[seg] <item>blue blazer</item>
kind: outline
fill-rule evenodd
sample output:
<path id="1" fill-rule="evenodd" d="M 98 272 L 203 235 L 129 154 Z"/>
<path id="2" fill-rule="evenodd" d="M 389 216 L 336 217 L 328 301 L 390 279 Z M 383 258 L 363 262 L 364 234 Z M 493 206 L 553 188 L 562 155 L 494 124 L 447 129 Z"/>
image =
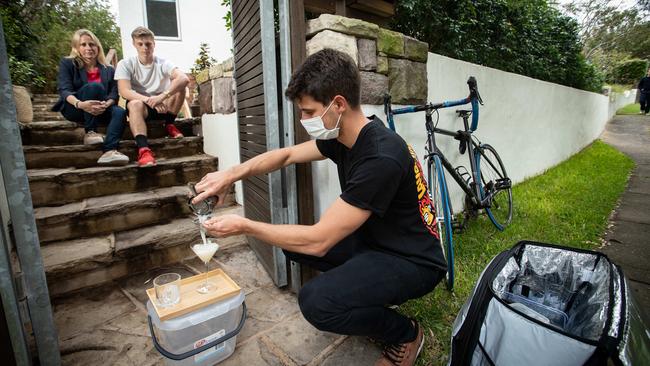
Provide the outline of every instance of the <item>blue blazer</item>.
<path id="1" fill-rule="evenodd" d="M 70 95 L 74 95 L 80 88 L 88 83 L 87 73 L 85 68 L 78 68 L 71 58 L 61 58 L 59 67 L 59 71 L 57 83 L 57 87 L 60 98 L 52 108 L 52 111 L 61 111 L 66 103 L 66 98 Z M 101 82 L 107 92 L 107 99 L 114 99 L 116 105 L 119 100 L 117 83 L 114 79 L 114 67 L 97 64 L 100 71 Z"/>

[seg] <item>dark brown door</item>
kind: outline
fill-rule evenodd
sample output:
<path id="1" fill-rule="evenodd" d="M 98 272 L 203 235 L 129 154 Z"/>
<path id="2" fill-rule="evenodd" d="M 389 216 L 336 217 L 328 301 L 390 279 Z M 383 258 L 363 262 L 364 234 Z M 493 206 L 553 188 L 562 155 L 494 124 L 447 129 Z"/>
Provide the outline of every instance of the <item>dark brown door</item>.
<path id="1" fill-rule="evenodd" d="M 237 85 L 237 106 L 241 162 L 244 162 L 267 151 L 280 147 L 281 132 L 280 115 L 278 105 L 278 92 L 274 20 L 273 19 L 273 1 L 261 0 L 232 0 L 232 11 L 235 70 L 235 77 Z M 246 217 L 259 221 L 276 224 L 286 223 L 287 211 L 283 199 L 282 184 L 283 176 L 281 172 L 275 172 L 266 175 L 247 178 L 243 182 L 244 209 Z M 287 285 L 287 272 L 286 259 L 281 250 L 249 236 L 249 243 L 277 286 Z"/>

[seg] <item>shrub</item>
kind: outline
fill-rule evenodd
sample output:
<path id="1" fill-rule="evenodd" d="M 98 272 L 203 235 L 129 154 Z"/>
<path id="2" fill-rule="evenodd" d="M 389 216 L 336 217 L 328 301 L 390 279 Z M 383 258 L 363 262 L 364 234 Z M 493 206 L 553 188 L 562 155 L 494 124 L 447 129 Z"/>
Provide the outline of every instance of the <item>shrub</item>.
<path id="1" fill-rule="evenodd" d="M 486 66 L 572 87 L 593 91 L 600 91 L 603 76 L 581 56 L 582 47 L 578 34 L 578 24 L 574 19 L 563 15 L 544 0 L 518 1 L 502 0 L 403 0 L 397 3 L 396 12 L 392 25 L 395 30 L 429 43 L 429 48 L 431 52 Z"/>
<path id="2" fill-rule="evenodd" d="M 24 86 L 32 88 L 42 88 L 45 84 L 45 79 L 37 74 L 32 63 L 25 61 L 21 61 L 10 55 L 9 58 L 9 68 L 12 84 Z"/>

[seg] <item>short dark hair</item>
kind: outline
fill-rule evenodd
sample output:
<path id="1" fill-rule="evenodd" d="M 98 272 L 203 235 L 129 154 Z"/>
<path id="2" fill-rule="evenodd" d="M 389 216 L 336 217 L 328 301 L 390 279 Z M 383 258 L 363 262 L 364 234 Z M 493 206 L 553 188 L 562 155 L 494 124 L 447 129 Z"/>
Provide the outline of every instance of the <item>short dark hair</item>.
<path id="1" fill-rule="evenodd" d="M 310 55 L 304 62 L 293 74 L 284 95 L 292 100 L 298 99 L 305 95 L 310 96 L 324 105 L 329 104 L 336 95 L 342 95 L 351 107 L 356 109 L 360 104 L 360 76 L 359 71 L 353 59 L 348 55 L 342 52 L 327 48 Z"/>

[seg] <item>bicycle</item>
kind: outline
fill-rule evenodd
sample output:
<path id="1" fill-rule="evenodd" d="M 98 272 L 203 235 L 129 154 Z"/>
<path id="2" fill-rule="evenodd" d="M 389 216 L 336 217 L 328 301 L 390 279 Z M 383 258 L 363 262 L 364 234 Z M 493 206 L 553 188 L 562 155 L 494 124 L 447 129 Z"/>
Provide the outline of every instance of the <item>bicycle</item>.
<path id="1" fill-rule="evenodd" d="M 467 82 L 470 93 L 468 97 L 463 99 L 392 109 L 390 96 L 385 96 L 384 109 L 389 127 L 395 132 L 394 115 L 424 111 L 427 134 L 426 148 L 427 180 L 430 186 L 429 195 L 434 207 L 440 243 L 447 262 L 448 269 L 446 277 L 446 285 L 449 290 L 453 289 L 454 277 L 453 228 L 464 228 L 469 218 L 477 216 L 480 210 L 484 210 L 491 221 L 500 232 L 512 221 L 512 193 L 511 184 L 502 161 L 495 149 L 488 144 L 481 143 L 473 133 L 478 128 L 479 107 L 483 102 L 478 90 L 476 79 L 471 76 Z M 454 167 L 436 145 L 435 134 L 450 136 L 460 141 L 459 151 L 463 155 L 467 150 L 470 163 L 471 175 L 464 166 Z M 471 103 L 471 110 L 456 110 L 456 114 L 463 119 L 464 130 L 452 131 L 437 128 L 439 117 L 438 110 Z M 461 224 L 455 219 L 448 192 L 444 168 L 465 193 L 465 213 Z M 435 125 L 433 119 L 434 111 L 437 116 Z M 469 122 L 470 115 L 472 119 L 470 126 Z"/>

